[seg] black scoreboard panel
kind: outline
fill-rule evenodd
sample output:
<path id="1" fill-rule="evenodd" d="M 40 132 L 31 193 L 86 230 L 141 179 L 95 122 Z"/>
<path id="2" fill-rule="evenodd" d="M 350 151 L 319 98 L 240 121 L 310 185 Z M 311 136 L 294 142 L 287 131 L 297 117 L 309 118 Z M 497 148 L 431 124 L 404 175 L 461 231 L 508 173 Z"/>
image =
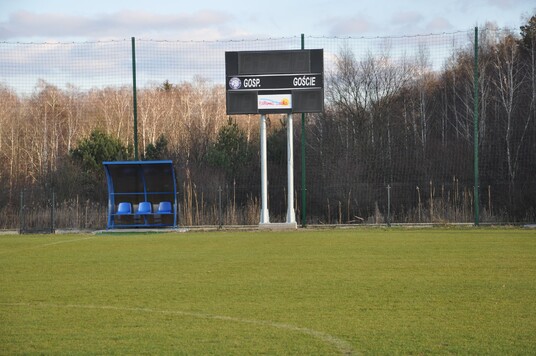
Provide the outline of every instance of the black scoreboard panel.
<path id="1" fill-rule="evenodd" d="M 227 93 L 226 98 L 227 115 L 238 114 L 253 114 L 258 113 L 257 102 L 257 93 L 252 91 L 244 91 L 240 92 Z"/>
<path id="2" fill-rule="evenodd" d="M 318 112 L 323 112 L 323 105 L 324 99 L 323 90 L 317 89 L 304 89 L 306 90 L 294 91 L 293 94 L 293 106 L 299 109 L 295 112 L 311 113 Z"/>
<path id="3" fill-rule="evenodd" d="M 310 59 L 309 52 L 295 51 L 286 51 L 282 53 L 274 52 L 263 53 L 255 52 L 247 52 L 239 53 L 238 58 L 238 74 L 251 74 L 255 75 L 285 73 L 305 73 L 310 72 Z"/>
<path id="4" fill-rule="evenodd" d="M 323 90 L 323 49 L 318 49 L 307 50 L 259 51 L 225 52 L 226 66 L 226 92 L 227 114 L 255 114 L 260 113 L 257 103 L 259 94 L 278 93 L 282 90 L 289 92 L 292 98 L 292 108 L 288 110 L 277 109 L 269 110 L 263 109 L 261 113 L 273 112 L 277 113 L 288 112 L 322 112 L 324 95 Z"/>

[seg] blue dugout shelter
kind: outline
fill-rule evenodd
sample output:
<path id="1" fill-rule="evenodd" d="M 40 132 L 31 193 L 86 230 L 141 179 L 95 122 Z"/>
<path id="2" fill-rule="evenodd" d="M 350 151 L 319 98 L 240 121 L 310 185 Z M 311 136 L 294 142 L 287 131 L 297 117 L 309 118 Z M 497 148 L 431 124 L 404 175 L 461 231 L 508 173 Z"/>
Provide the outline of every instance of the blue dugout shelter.
<path id="1" fill-rule="evenodd" d="M 177 195 L 175 174 L 172 161 L 168 160 L 160 161 L 117 161 L 103 162 L 108 186 L 108 216 L 107 229 L 117 228 L 168 227 L 177 227 Z"/>

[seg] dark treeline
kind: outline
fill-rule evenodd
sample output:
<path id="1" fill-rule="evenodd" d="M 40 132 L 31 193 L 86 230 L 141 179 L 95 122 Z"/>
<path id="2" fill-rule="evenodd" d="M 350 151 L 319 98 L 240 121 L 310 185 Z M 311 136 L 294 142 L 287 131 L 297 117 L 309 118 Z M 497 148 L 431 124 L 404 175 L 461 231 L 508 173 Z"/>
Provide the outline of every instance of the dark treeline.
<path id="1" fill-rule="evenodd" d="M 386 221 L 390 198 L 391 222 L 473 222 L 474 146 L 474 50 L 470 47 L 455 50 L 440 70 L 432 68 L 429 51 L 424 45 L 416 57 L 393 60 L 387 51 L 358 58 L 349 48 L 342 48 L 336 56 L 334 69 L 325 75 L 325 113 L 307 115 L 305 120 L 307 199 L 307 223 L 377 223 Z M 82 91 L 73 86 L 63 90 L 41 80 L 31 96 L 21 96 L 7 86 L 0 86 L 0 228 L 17 227 L 21 191 L 55 191 L 57 227 L 100 228 L 105 226 L 106 187 L 99 159 L 133 158 L 132 92 L 130 87 L 97 89 Z M 259 220 L 260 182 L 258 116 L 229 117 L 225 115 L 224 88 L 198 79 L 180 84 L 167 82 L 138 91 L 138 127 L 139 149 L 144 159 L 172 159 L 176 166 L 180 196 L 182 225 L 214 224 L 256 224 Z M 532 16 L 517 34 L 488 27 L 480 30 L 478 59 L 479 113 L 479 163 L 481 220 L 497 222 L 535 221 L 536 215 L 536 57 L 536 16 Z M 283 117 L 271 115 L 268 127 L 269 190 L 271 221 L 284 220 L 286 209 L 286 124 Z M 301 136 L 300 115 L 294 115 L 295 177 L 297 219 L 301 219 Z M 220 195 L 223 207 L 223 217 L 218 216 Z M 118 144 L 116 151 L 110 151 L 110 141 Z M 40 205 L 36 197 L 31 204 Z"/>
<path id="2" fill-rule="evenodd" d="M 424 46 L 415 58 L 392 62 L 387 54 L 356 59 L 351 51 L 342 50 L 337 59 L 337 69 L 330 79 L 327 94 L 330 105 L 323 116 L 315 121 L 317 126 L 312 134 L 317 143 L 311 147 L 316 161 L 323 163 L 317 168 L 324 176 L 313 181 L 323 184 L 317 193 L 331 185 L 323 178 L 335 173 L 339 195 L 332 191 L 322 197 L 344 202 L 350 195 L 359 197 L 366 207 L 365 216 L 371 216 L 376 203 L 385 212 L 385 187 L 390 186 L 398 221 L 472 221 L 474 176 L 474 51 L 471 47 L 454 52 L 441 71 L 432 71 L 428 51 Z M 520 38 L 513 33 L 494 30 L 491 26 L 480 32 L 478 61 L 479 111 L 479 142 L 480 203 L 486 219 L 497 221 L 504 219 L 511 221 L 534 220 L 536 193 L 536 185 L 534 181 L 536 133 L 535 111 L 536 107 L 535 41 L 536 17 L 532 17 L 521 29 Z"/>

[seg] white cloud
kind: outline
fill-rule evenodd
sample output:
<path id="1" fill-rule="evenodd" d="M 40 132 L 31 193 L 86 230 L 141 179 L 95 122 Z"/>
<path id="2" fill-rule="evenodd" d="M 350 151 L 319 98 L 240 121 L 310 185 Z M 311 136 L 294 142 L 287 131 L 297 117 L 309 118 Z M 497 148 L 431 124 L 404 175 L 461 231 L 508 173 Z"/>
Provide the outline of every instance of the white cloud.
<path id="1" fill-rule="evenodd" d="M 375 30 L 376 26 L 370 21 L 365 17 L 361 15 L 357 15 L 350 17 L 342 17 L 330 18 L 323 22 L 324 25 L 329 25 L 329 34 L 333 36 L 340 36 L 363 35 L 369 33 Z"/>
<path id="2" fill-rule="evenodd" d="M 517 3 L 517 1 L 515 0 L 487 0 L 487 4 L 491 6 L 497 7 L 501 9 L 508 9 L 515 6 Z"/>
<path id="3" fill-rule="evenodd" d="M 414 25 L 423 20 L 423 16 L 418 12 L 410 11 L 412 12 L 404 12 L 396 13 L 392 18 L 392 23 L 396 25 Z"/>
<path id="4" fill-rule="evenodd" d="M 177 14 L 164 15 L 138 11 L 124 11 L 108 14 L 100 14 L 92 17 L 61 14 L 62 13 L 38 13 L 22 11 L 11 14 L 7 20 L 0 24 L 0 39 L 5 40 L 24 38 L 83 38 L 87 39 L 120 38 L 158 33 L 170 34 L 183 35 L 191 31 L 195 34 L 201 32 L 205 40 L 209 40 L 227 36 L 233 31 L 228 27 L 233 19 L 232 15 L 223 12 L 206 10 L 202 10 L 187 14 L 183 13 Z"/>
<path id="5" fill-rule="evenodd" d="M 449 21 L 443 17 L 439 16 L 435 17 L 427 23 L 426 27 L 426 31 L 434 33 L 448 31 L 453 29 L 453 27 Z"/>

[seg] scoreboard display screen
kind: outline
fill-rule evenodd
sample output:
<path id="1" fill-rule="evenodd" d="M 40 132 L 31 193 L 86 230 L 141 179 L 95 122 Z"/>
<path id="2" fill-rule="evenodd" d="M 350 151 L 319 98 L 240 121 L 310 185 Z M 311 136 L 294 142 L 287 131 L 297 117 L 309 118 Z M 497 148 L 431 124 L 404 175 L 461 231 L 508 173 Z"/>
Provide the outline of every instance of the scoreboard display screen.
<path id="1" fill-rule="evenodd" d="M 302 113 L 323 112 L 324 96 L 323 89 L 324 85 L 323 50 L 319 49 L 306 50 L 254 51 L 225 52 L 226 74 L 226 106 L 228 115 L 239 114 L 294 113 Z"/>

